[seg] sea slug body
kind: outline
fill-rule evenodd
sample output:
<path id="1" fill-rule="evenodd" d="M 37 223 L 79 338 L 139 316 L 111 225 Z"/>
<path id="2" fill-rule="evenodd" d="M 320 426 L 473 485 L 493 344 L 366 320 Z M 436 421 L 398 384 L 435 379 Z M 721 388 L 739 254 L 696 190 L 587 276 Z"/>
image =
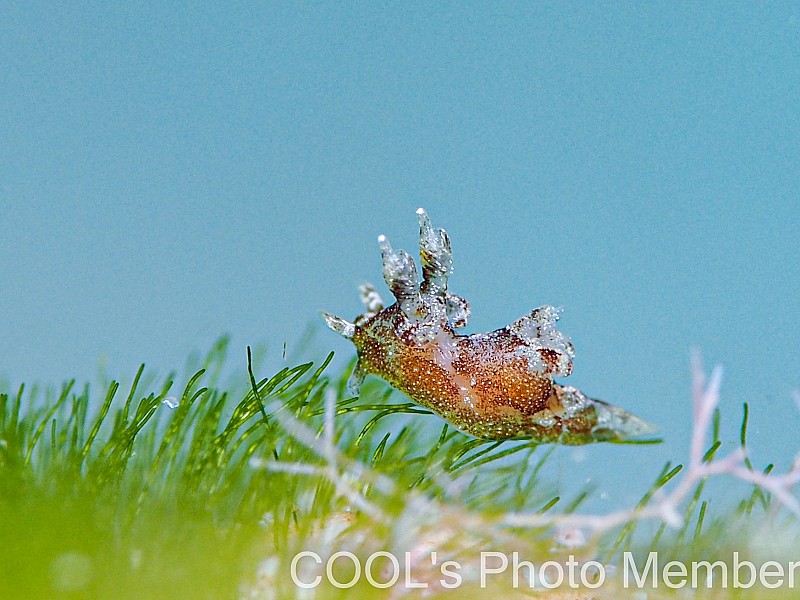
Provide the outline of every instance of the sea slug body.
<path id="1" fill-rule="evenodd" d="M 596 441 L 623 441 L 653 434 L 653 426 L 625 410 L 588 397 L 576 388 L 557 384 L 552 378 L 569 376 L 575 351 L 569 339 L 557 329 L 558 310 L 550 306 L 540 307 L 503 328 L 487 333 L 460 335 L 455 331 L 468 323 L 470 303 L 446 289 L 453 269 L 450 240 L 444 229 L 433 228 L 424 209 L 417 210 L 420 229 L 421 282 L 414 259 L 403 250 L 395 251 L 384 235 L 378 238 L 383 264 L 383 276 L 396 301 L 386 308 L 372 285 L 361 285 L 360 294 L 367 311 L 351 322 L 326 312 L 322 315 L 329 327 L 355 344 L 359 358 L 350 381 L 351 392 L 357 394 L 360 383 L 367 374 L 379 376 L 420 405 L 434 411 L 458 429 L 479 438 L 495 439 L 528 438 L 541 443 L 583 444 Z"/>

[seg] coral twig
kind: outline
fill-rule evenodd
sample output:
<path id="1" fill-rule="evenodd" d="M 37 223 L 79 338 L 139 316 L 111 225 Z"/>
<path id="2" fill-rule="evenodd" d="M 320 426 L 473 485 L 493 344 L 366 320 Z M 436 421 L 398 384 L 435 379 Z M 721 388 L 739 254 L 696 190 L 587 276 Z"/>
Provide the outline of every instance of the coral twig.
<path id="1" fill-rule="evenodd" d="M 552 528 L 576 534 L 582 539 L 585 533 L 596 535 L 632 522 L 656 519 L 678 528 L 685 521 L 680 506 L 704 479 L 711 476 L 728 475 L 753 485 L 770 494 L 792 512 L 800 517 L 800 502 L 791 490 L 800 480 L 800 453 L 796 456 L 790 469 L 782 475 L 752 470 L 745 463 L 746 454 L 744 448 L 738 448 L 723 458 L 713 459 L 704 452 L 715 409 L 719 402 L 722 368 L 716 366 L 707 382 L 698 354 L 694 353 L 692 359 L 693 425 L 688 466 L 670 492 L 657 491 L 635 507 L 603 514 L 588 514 L 541 512 L 509 512 L 496 519 L 489 520 L 477 513 L 471 513 L 459 506 L 452 506 L 414 491 L 403 490 L 390 478 L 375 472 L 362 463 L 345 456 L 336 448 L 334 431 L 335 397 L 331 390 L 325 395 L 325 425 L 321 438 L 296 418 L 285 413 L 277 401 L 266 407 L 290 435 L 317 454 L 324 462 L 323 466 L 273 460 L 253 459 L 250 464 L 267 470 L 326 477 L 333 485 L 337 494 L 378 522 L 391 523 L 389 515 L 366 497 L 356 486 L 368 483 L 380 494 L 394 495 L 402 491 L 409 511 L 413 510 L 417 521 L 455 519 L 470 530 L 498 534 L 499 530 L 511 527 Z"/>
<path id="2" fill-rule="evenodd" d="M 723 458 L 711 460 L 705 460 L 704 451 L 714 412 L 719 402 L 719 393 L 722 377 L 722 368 L 718 366 L 713 370 L 707 383 L 698 352 L 692 352 L 692 365 L 693 426 L 688 467 L 675 487 L 667 494 L 657 492 L 640 506 L 603 515 L 507 513 L 501 521 L 506 526 L 546 526 L 555 525 L 565 528 L 584 528 L 596 534 L 629 522 L 653 519 L 659 519 L 672 526 L 680 526 L 683 522 L 679 507 L 701 481 L 710 476 L 729 475 L 751 484 L 771 494 L 787 509 L 800 516 L 800 502 L 791 492 L 793 486 L 800 481 L 800 453 L 796 457 L 789 471 L 784 474 L 777 474 L 758 472 L 746 467 L 745 462 L 746 453 L 744 448 L 738 448 Z"/>

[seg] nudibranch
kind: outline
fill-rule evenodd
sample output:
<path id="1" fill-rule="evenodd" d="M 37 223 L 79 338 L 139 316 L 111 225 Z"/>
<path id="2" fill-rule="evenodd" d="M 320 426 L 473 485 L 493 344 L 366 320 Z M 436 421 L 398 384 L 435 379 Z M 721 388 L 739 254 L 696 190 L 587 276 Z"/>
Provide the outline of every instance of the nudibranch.
<path id="1" fill-rule="evenodd" d="M 446 230 L 433 227 L 424 209 L 417 210 L 420 230 L 421 282 L 414 259 L 404 250 L 394 250 L 385 236 L 378 237 L 383 266 L 383 276 L 396 302 L 386 307 L 372 285 L 361 285 L 360 294 L 367 311 L 351 322 L 329 313 L 322 313 L 328 327 L 354 343 L 359 357 L 349 383 L 350 392 L 357 396 L 360 383 L 368 373 L 380 377 L 420 405 L 434 411 L 459 430 L 478 438 L 495 439 L 526 438 L 541 443 L 583 444 L 598 441 L 624 441 L 654 434 L 655 427 L 625 410 L 587 396 L 575 388 L 556 383 L 553 379 L 571 374 L 574 349 L 569 339 L 555 327 L 560 312 L 552 306 L 540 307 L 503 328 L 487 333 L 460 335 L 455 331 L 468 323 L 470 303 L 446 289 L 453 269 L 451 246 Z"/>

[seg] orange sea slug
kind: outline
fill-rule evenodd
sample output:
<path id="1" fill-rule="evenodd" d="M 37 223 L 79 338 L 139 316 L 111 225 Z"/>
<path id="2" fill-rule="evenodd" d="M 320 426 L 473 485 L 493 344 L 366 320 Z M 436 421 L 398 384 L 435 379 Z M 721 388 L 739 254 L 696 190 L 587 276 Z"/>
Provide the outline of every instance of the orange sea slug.
<path id="1" fill-rule="evenodd" d="M 383 276 L 396 301 L 386 308 L 372 285 L 361 286 L 361 297 L 367 309 L 351 323 L 330 313 L 322 313 L 328 326 L 355 344 L 359 358 L 349 385 L 354 394 L 366 374 L 378 375 L 423 407 L 431 409 L 462 431 L 477 437 L 493 439 L 529 438 L 542 443 L 582 444 L 597 441 L 623 441 L 655 433 L 653 426 L 625 410 L 588 397 L 575 388 L 554 383 L 553 377 L 570 375 L 574 350 L 570 340 L 557 329 L 558 310 L 550 306 L 539 307 L 506 327 L 487 333 L 460 335 L 454 331 L 466 324 L 470 313 L 468 301 L 447 291 L 448 278 L 452 272 L 451 242 L 443 228 L 434 229 L 424 209 L 418 209 L 422 279 L 420 283 L 413 258 L 403 250 L 394 251 L 384 235 L 378 238 L 383 261 Z"/>

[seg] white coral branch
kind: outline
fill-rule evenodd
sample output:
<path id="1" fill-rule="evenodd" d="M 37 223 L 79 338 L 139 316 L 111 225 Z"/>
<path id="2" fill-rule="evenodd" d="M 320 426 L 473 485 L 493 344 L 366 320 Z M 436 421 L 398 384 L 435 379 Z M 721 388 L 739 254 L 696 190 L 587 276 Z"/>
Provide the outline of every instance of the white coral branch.
<path id="1" fill-rule="evenodd" d="M 719 402 L 719 394 L 722 378 L 722 369 L 716 366 L 707 382 L 698 354 L 694 353 L 692 359 L 693 427 L 687 467 L 670 492 L 658 491 L 642 505 L 601 515 L 591 514 L 510 512 L 495 520 L 488 521 L 479 513 L 465 513 L 463 508 L 451 506 L 411 491 L 404 491 L 408 509 L 413 511 L 420 523 L 431 517 L 435 522 L 452 516 L 465 527 L 474 531 L 492 527 L 553 527 L 561 531 L 584 532 L 596 535 L 634 521 L 659 520 L 677 528 L 685 521 L 681 505 L 704 479 L 711 476 L 728 475 L 755 486 L 771 494 L 778 502 L 800 517 L 800 501 L 791 491 L 800 481 L 800 452 L 789 470 L 783 474 L 757 472 L 745 466 L 745 449 L 738 448 L 722 458 L 707 460 L 705 453 L 714 412 Z M 251 465 L 272 471 L 324 477 L 332 483 L 338 495 L 378 522 L 390 523 L 390 516 L 367 498 L 357 485 L 371 484 L 376 491 L 387 496 L 400 493 L 400 487 L 390 478 L 375 472 L 365 465 L 342 454 L 336 446 L 334 433 L 335 395 L 331 389 L 325 396 L 324 429 L 321 437 L 293 416 L 286 413 L 277 401 L 267 407 L 273 416 L 291 436 L 317 454 L 324 461 L 322 465 L 283 462 L 276 460 L 252 459 Z"/>
<path id="2" fill-rule="evenodd" d="M 324 461 L 324 465 L 314 465 L 257 458 L 251 459 L 250 465 L 255 468 L 261 468 L 274 472 L 284 472 L 305 475 L 321 476 L 332 483 L 337 495 L 344 498 L 354 507 L 380 522 L 388 522 L 389 518 L 387 514 L 367 499 L 352 482 L 369 482 L 385 492 L 394 491 L 394 483 L 391 479 L 373 472 L 364 465 L 345 456 L 336 448 L 334 432 L 335 402 L 335 392 L 329 389 L 325 395 L 325 409 L 323 434 L 321 441 L 314 432 L 294 417 L 281 411 L 282 405 L 276 401 L 265 407 L 290 435 L 317 454 Z"/>
<path id="3" fill-rule="evenodd" d="M 800 452 L 786 473 L 778 474 L 755 471 L 747 467 L 744 448 L 739 448 L 721 458 L 709 460 L 704 452 L 715 409 L 718 405 L 722 370 L 715 367 L 707 383 L 698 355 L 694 354 L 692 360 L 693 426 L 687 467 L 668 493 L 660 489 L 639 506 L 606 514 L 544 513 L 506 513 L 498 519 L 467 509 L 458 503 L 450 504 L 417 491 L 405 489 L 390 478 L 343 454 L 336 446 L 335 425 L 335 393 L 329 389 L 325 396 L 324 426 L 321 436 L 305 425 L 276 401 L 266 408 L 287 433 L 318 456 L 322 464 L 313 464 L 266 459 L 251 459 L 253 467 L 303 476 L 321 477 L 330 482 L 336 494 L 374 522 L 391 526 L 397 543 L 410 548 L 411 569 L 433 590 L 437 589 L 438 571 L 433 571 L 428 559 L 438 549 L 460 550 L 449 545 L 460 540 L 461 546 L 471 548 L 481 539 L 489 538 L 498 543 L 510 543 L 514 535 L 508 527 L 555 528 L 557 542 L 569 548 L 586 544 L 587 535 L 596 535 L 636 521 L 659 520 L 673 526 L 681 526 L 686 512 L 680 507 L 706 477 L 722 475 L 732 476 L 769 493 L 779 504 L 800 516 L 800 501 L 791 491 L 800 481 Z M 345 520 L 344 530 L 338 520 L 331 520 L 319 541 L 320 550 L 332 550 L 328 546 L 354 541 L 360 538 L 342 538 L 349 520 Z M 390 515 L 379 506 L 381 497 L 397 497 L 402 495 L 405 506 L 401 515 Z M 452 496 L 460 483 L 439 472 L 432 476 Z M 409 595 L 416 590 L 400 586 L 392 589 L 392 598 Z M 366 493 L 367 484 L 376 493 L 369 498 Z M 800 403 L 800 392 L 795 398 Z"/>
<path id="4" fill-rule="evenodd" d="M 704 460 L 708 434 L 715 410 L 719 402 L 719 394 L 722 378 L 722 367 L 716 366 L 707 383 L 698 352 L 693 352 L 692 360 L 693 426 L 688 467 L 675 487 L 668 494 L 658 493 L 641 506 L 602 515 L 508 513 L 501 522 L 508 526 L 558 526 L 562 528 L 584 528 L 596 534 L 629 522 L 652 519 L 659 519 L 673 526 L 679 526 L 684 522 L 679 507 L 701 481 L 710 476 L 729 475 L 751 484 L 769 493 L 791 512 L 800 516 L 800 501 L 792 493 L 792 489 L 800 480 L 800 453 L 796 457 L 790 470 L 784 474 L 763 473 L 747 468 L 745 464 L 746 452 L 742 447 L 721 458 L 708 461 Z"/>

